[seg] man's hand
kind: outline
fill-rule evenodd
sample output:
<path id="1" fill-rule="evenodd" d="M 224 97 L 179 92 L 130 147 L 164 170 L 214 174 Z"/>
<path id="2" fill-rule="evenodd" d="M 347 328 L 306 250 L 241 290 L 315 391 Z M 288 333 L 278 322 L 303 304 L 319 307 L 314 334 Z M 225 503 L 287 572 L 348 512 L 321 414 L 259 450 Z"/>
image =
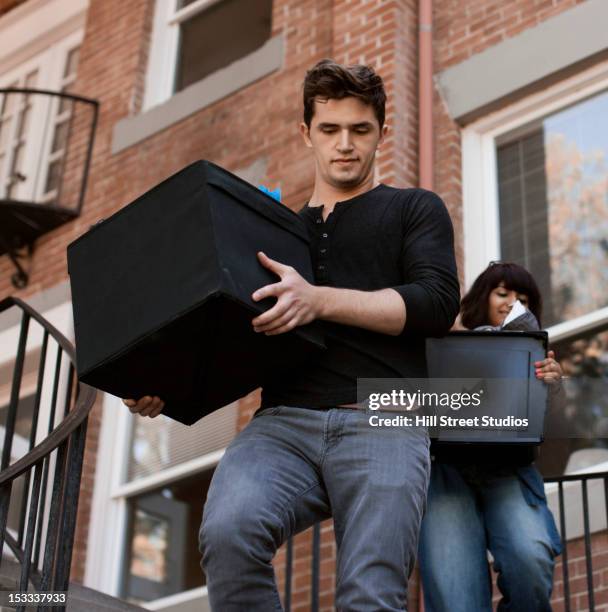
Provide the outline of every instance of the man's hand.
<path id="1" fill-rule="evenodd" d="M 155 396 L 145 396 L 138 400 L 130 399 L 122 399 L 123 403 L 127 406 L 132 413 L 137 413 L 143 417 L 148 416 L 151 418 L 158 416 L 164 407 L 164 401 Z"/>
<path id="2" fill-rule="evenodd" d="M 277 303 L 268 311 L 253 319 L 252 324 L 256 332 L 263 332 L 269 336 L 284 333 L 293 329 L 297 326 L 306 324 L 319 317 L 320 301 L 317 287 L 309 283 L 292 267 L 280 263 L 259 252 L 258 259 L 262 265 L 280 277 L 280 282 L 265 286 L 252 293 L 252 299 L 257 302 L 265 298 L 273 296 L 277 298 Z"/>

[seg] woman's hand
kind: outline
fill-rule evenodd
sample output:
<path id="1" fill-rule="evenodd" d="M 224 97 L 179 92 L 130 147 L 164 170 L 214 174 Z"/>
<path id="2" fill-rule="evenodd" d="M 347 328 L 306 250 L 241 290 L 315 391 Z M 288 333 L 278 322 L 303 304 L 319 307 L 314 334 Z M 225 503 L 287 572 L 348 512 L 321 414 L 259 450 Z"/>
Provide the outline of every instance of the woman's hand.
<path id="1" fill-rule="evenodd" d="M 555 359 L 555 353 L 551 349 L 544 360 L 535 362 L 536 376 L 539 379 L 548 384 L 555 384 L 560 382 L 563 374 L 561 366 Z"/>

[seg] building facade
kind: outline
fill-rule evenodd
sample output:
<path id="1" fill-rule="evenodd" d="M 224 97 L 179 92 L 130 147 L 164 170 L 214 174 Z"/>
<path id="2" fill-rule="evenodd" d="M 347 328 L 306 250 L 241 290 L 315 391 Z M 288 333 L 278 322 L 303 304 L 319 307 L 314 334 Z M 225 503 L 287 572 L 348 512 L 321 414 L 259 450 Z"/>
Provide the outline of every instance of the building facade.
<path id="1" fill-rule="evenodd" d="M 424 163 L 431 163 L 432 173 L 421 182 L 444 198 L 454 223 L 460 279 L 465 289 L 491 260 L 511 260 L 525 265 L 538 280 L 545 299 L 544 322 L 571 383 L 566 421 L 574 428 L 580 425 L 577 406 L 590 405 L 583 428 L 594 433 L 567 440 L 546 440 L 539 463 L 546 476 L 583 469 L 608 469 L 608 433 L 604 433 L 607 396 L 598 391 L 608 378 L 608 40 L 608 4 L 603 0 L 185 0 L 0 0 L 0 206 L 15 199 L 51 204 L 79 191 L 81 175 L 71 169 L 84 154 L 89 125 L 77 112 L 13 89 L 53 90 L 97 100 L 99 108 L 84 200 L 78 212 L 38 236 L 32 253 L 21 244 L 0 256 L 0 296 L 22 296 L 73 340 L 66 246 L 100 219 L 105 218 L 192 161 L 206 158 L 257 184 L 281 187 L 284 204 L 297 211 L 310 194 L 315 169 L 296 129 L 301 119 L 301 83 L 306 70 L 323 57 L 373 65 L 386 81 L 389 134 L 378 156 L 378 176 L 384 183 L 400 187 L 419 185 Z M 71 578 L 93 588 L 163 610 L 199 608 L 206 597 L 196 538 L 209 479 L 227 444 L 248 421 L 260 400 L 257 391 L 188 428 L 161 417 L 153 420 L 134 418 L 115 396 L 101 395 L 90 417 Z M 312 541 L 309 532 L 295 538 L 291 609 L 306 609 L 310 604 Z M 597 603 L 608 601 L 605 519 L 599 504 L 592 521 Z M 321 529 L 320 608 L 332 609 L 335 550 L 330 522 Z M 5 406 L 12 351 L 0 347 L 0 406 Z M 568 531 L 575 551 L 582 532 L 582 517 L 572 516 Z M 26 286 L 14 287 L 15 258 L 28 274 Z M 421 62 L 425 34 L 432 39 L 432 65 Z M 0 333 L 9 338 L 15 323 L 0 318 Z M 277 557 L 277 573 L 283 586 L 285 550 Z M 556 574 L 556 610 L 564 597 Z M 557 508 L 556 490 L 547 484 L 550 504 Z M 576 578 L 580 559 L 573 553 L 571 577 Z M 417 578 L 413 578 L 412 604 L 418 600 Z M 418 86 L 426 78 L 431 87 L 429 96 Z M 579 596 L 576 609 L 588 607 L 584 595 Z M 22 389 L 24 407 L 29 393 Z"/>

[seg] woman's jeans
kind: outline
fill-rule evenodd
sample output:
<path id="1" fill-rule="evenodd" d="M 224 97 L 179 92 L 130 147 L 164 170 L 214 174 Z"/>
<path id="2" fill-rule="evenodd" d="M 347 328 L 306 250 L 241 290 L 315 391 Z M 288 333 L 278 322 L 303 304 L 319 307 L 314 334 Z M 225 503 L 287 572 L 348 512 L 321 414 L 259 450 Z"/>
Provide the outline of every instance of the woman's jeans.
<path id="1" fill-rule="evenodd" d="M 498 606 L 498 611 L 541 612 L 551 610 L 550 602 L 555 556 L 561 552 L 560 539 L 545 498 L 542 477 L 533 465 L 493 474 L 472 468 L 459 468 L 452 465 L 433 461 L 427 511 L 423 521 L 420 539 L 419 556 L 425 599 L 425 612 L 491 612 L 492 591 L 487 554 L 488 549 L 494 558 L 493 568 L 498 574 L 497 584 L 503 596 Z"/>
<path id="2" fill-rule="evenodd" d="M 421 428 L 371 427 L 368 421 L 370 413 L 362 410 L 339 408 L 320 410 L 279 406 L 261 410 L 229 446 L 214 474 L 205 506 L 200 534 L 200 545 L 211 607 L 218 612 L 269 612 L 282 609 L 271 563 L 277 549 L 290 537 L 317 522 L 333 516 L 337 550 L 336 608 L 347 612 L 406 611 L 407 582 L 415 561 L 420 524 L 424 510 L 430 467 L 428 433 Z"/>

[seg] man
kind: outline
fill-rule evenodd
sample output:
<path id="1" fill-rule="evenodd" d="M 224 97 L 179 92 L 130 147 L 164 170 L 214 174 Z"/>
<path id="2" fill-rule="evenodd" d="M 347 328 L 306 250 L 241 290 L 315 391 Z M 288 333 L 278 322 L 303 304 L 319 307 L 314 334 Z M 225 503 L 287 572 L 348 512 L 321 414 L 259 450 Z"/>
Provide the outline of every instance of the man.
<path id="1" fill-rule="evenodd" d="M 420 377 L 425 375 L 424 337 L 445 334 L 453 323 L 459 304 L 451 221 L 440 198 L 422 189 L 394 189 L 375 181 L 375 156 L 386 135 L 384 87 L 381 78 L 366 66 L 344 67 L 326 59 L 308 71 L 304 84 L 304 120 L 300 127 L 304 142 L 312 151 L 315 164 L 315 181 L 312 196 L 300 213 L 310 229 L 315 285 L 309 284 L 295 270 L 258 253 L 259 263 L 277 274 L 278 281 L 254 292 L 254 301 L 273 296 L 277 304 L 252 321 L 255 331 L 273 336 L 320 318 L 325 326 L 327 350 L 307 366 L 263 385 L 262 408 L 229 446 L 216 471 L 207 497 L 200 537 L 211 607 L 221 612 L 282 610 L 271 561 L 278 547 L 292 535 L 332 515 L 338 548 L 336 608 L 347 611 L 406 610 L 407 580 L 413 566 L 429 476 L 428 433 L 422 429 L 370 427 L 366 411 L 357 407 L 357 378 Z M 159 398 L 127 402 L 133 412 L 155 417 L 163 408 Z"/>

